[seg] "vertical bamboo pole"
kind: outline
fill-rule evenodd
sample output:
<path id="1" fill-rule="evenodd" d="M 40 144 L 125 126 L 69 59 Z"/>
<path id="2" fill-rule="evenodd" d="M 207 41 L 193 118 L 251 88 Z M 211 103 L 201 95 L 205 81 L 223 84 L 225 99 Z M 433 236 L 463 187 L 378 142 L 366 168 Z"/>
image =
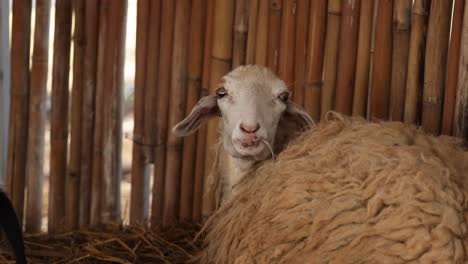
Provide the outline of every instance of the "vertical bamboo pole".
<path id="1" fill-rule="evenodd" d="M 101 222 L 101 215 L 102 207 L 101 198 L 103 174 L 103 162 L 104 164 L 103 154 L 104 118 L 104 114 L 106 110 L 104 106 L 105 102 L 105 90 L 106 82 L 105 78 L 106 72 L 105 70 L 107 62 L 106 60 L 107 54 L 106 52 L 108 48 L 106 44 L 106 39 L 108 34 L 107 13 L 109 9 L 109 0 L 100 0 L 98 20 L 99 19 L 97 51 L 96 85 L 95 98 L 95 114 L 94 123 L 93 146 L 92 176 L 91 191 L 90 226 L 98 226 Z"/>
<path id="2" fill-rule="evenodd" d="M 46 117 L 46 97 L 47 83 L 48 61 L 49 28 L 50 16 L 50 0 L 37 0 L 36 5 L 34 35 L 34 41 L 32 61 L 31 80 L 30 84 L 29 119 L 30 117 L 28 136 L 27 167 L 27 191 L 26 222 L 26 231 L 35 233 L 40 232 L 42 219 L 42 202 L 43 180 L 44 140 Z"/>
<path id="3" fill-rule="evenodd" d="M 428 132 L 438 135 L 440 132 L 440 128 L 442 116 L 443 93 L 444 89 L 446 65 L 447 59 L 448 44 L 452 6 L 452 0 L 433 0 L 431 3 L 426 50 L 424 77 L 423 102 L 422 111 L 422 127 Z"/>
<path id="4" fill-rule="evenodd" d="M 8 140 L 8 119 L 10 104 L 10 42 L 9 38 L 10 34 L 9 18 L 10 8 L 10 1 L 2 1 L 0 4 L 0 48 L 0 71 L 1 74 L 0 79 L 0 187 L 2 190 L 6 190 L 6 164 Z"/>
<path id="5" fill-rule="evenodd" d="M 51 117 L 51 137 L 50 178 L 49 207 L 48 216 L 49 214 L 48 230 L 53 233 L 62 231 L 65 223 L 65 185 L 67 161 L 68 121 L 69 79 L 70 50 L 71 44 L 71 34 L 72 6 L 70 0 L 56 1 L 55 13 L 54 51 L 53 60 L 52 94 Z"/>
<path id="6" fill-rule="evenodd" d="M 342 14 L 340 36 L 341 41 L 339 47 L 339 51 L 337 75 L 336 87 L 335 108 L 337 111 L 348 115 L 352 114 L 353 99 L 355 78 L 355 71 L 357 55 L 359 24 L 360 2 L 359 0 L 346 0 L 342 2 Z"/>
<path id="7" fill-rule="evenodd" d="M 307 36 L 308 28 L 309 24 L 310 0 L 297 0 L 296 11 L 297 11 L 296 20 L 295 55 L 294 53 L 295 60 L 294 69 L 294 79 L 295 79 L 293 91 L 293 100 L 300 105 L 304 105 L 304 96 L 305 76 L 307 52 Z"/>
<path id="8" fill-rule="evenodd" d="M 374 0 L 362 0 L 361 4 L 359 30 L 358 45 L 356 67 L 356 71 L 353 102 L 353 110 L 352 114 L 355 115 L 366 117 L 367 107 L 367 101 L 369 84 L 370 68 L 370 62 L 372 35 L 374 7 Z"/>
<path id="9" fill-rule="evenodd" d="M 374 60 L 372 70 L 372 85 L 370 99 L 370 120 L 379 119 L 388 119 L 389 111 L 389 98 L 390 94 L 392 45 L 392 28 L 393 0 L 379 0 L 377 3 L 377 15 L 375 31 L 375 51 L 373 59 Z"/>
<path id="10" fill-rule="evenodd" d="M 138 2 L 137 11 L 136 59 L 135 80 L 135 116 L 133 136 L 134 140 L 133 146 L 132 167 L 131 202 L 130 213 L 130 223 L 133 225 L 143 225 L 148 221 L 149 199 L 149 161 L 152 160 L 151 147 L 154 143 L 150 133 L 154 133 L 156 118 L 151 118 L 155 112 L 154 106 L 157 99 L 155 95 L 157 87 L 157 73 L 159 49 L 160 11 L 161 5 L 160 1 L 152 1 L 144 0 Z M 151 31 L 149 29 L 152 24 Z M 153 48 L 148 49 L 149 46 Z"/>
<path id="11" fill-rule="evenodd" d="M 280 41 L 281 27 L 282 5 L 282 0 L 270 0 L 269 7 L 268 35 L 267 56 L 267 65 L 273 72 L 278 73 L 278 60 Z"/>
<path id="12" fill-rule="evenodd" d="M 166 167 L 166 179 L 164 205 L 164 213 L 163 226 L 171 226 L 177 223 L 180 204 L 180 191 L 181 175 L 183 143 L 181 137 L 176 137 L 170 133 L 170 129 L 183 119 L 185 115 L 185 109 L 187 93 L 187 62 L 190 21 L 190 15 L 191 1 L 183 0 L 177 0 L 176 3 L 174 34 L 174 48 L 172 62 L 172 70 L 169 125 Z"/>
<path id="13" fill-rule="evenodd" d="M 227 1 L 215 0 L 213 23 L 213 35 L 211 55 L 211 69 L 209 87 L 210 92 L 212 95 L 217 88 L 221 78 L 231 70 L 232 48 L 232 42 L 233 36 L 232 31 L 232 27 L 234 20 L 233 15 L 234 1 L 232 0 Z M 211 149 L 217 141 L 217 122 L 212 121 L 208 123 L 208 127 L 206 145 L 208 147 L 207 152 L 207 156 L 205 164 L 205 168 L 211 168 L 214 158 Z M 213 199 L 204 199 L 203 208 L 203 214 L 206 215 L 211 213 L 215 207 Z M 257 44 L 259 44 L 259 39 L 257 39 Z M 257 45 L 257 51 L 259 46 Z"/>
<path id="14" fill-rule="evenodd" d="M 249 0 L 250 2 L 248 11 L 249 11 L 248 25 L 247 44 L 246 60 L 246 64 L 255 64 L 256 48 L 257 33 L 259 5 L 259 0 Z"/>
<path id="15" fill-rule="evenodd" d="M 185 115 L 188 115 L 199 99 L 201 90 L 201 83 L 203 60 L 203 53 L 199 51 L 203 50 L 204 25 L 204 21 L 206 4 L 206 0 L 193 0 L 192 5 L 190 19 L 190 34 L 189 45 L 187 83 L 187 98 Z M 181 184 L 179 220 L 182 222 L 187 222 L 193 219 L 192 215 L 195 196 L 201 196 L 199 179 L 194 179 L 195 173 L 194 169 L 195 165 L 197 145 L 197 134 L 185 138 L 184 142 Z M 238 43 L 239 53 L 242 54 L 242 58 L 238 57 L 238 62 L 245 59 L 245 46 L 246 35 L 240 37 L 239 35 L 237 41 L 243 43 Z M 245 21 L 246 17 L 245 8 L 245 4 L 242 8 L 236 5 L 236 10 L 241 18 L 235 18 Z M 244 32 L 247 25 L 238 21 L 239 32 Z M 195 184 L 198 184 L 196 193 Z M 240 12 L 238 8 L 245 10 Z"/>
<path id="16" fill-rule="evenodd" d="M 322 73 L 324 46 L 326 23 L 326 17 L 327 1 L 312 1 L 310 7 L 310 13 L 308 35 L 307 57 L 306 66 L 306 72 L 305 76 L 306 81 L 304 85 L 304 106 L 314 120 L 318 121 L 320 118 L 320 104 L 322 84 Z"/>
<path id="17" fill-rule="evenodd" d="M 255 53 L 255 64 L 267 66 L 268 48 L 268 33 L 269 25 L 268 27 L 269 19 L 269 0 L 258 0 L 259 4 L 257 22 L 257 35 Z"/>
<path id="18" fill-rule="evenodd" d="M 201 222 L 203 209 L 202 208 L 205 204 L 209 204 L 209 202 L 204 195 L 206 186 L 205 181 L 205 161 L 207 146 L 206 148 L 207 132 L 207 126 L 202 126 L 198 131 L 196 157 L 197 155 L 197 159 L 195 168 L 194 197 L 193 210 L 192 214 L 194 222 Z M 214 0 L 206 0 L 207 2 L 206 21 L 203 52 L 203 71 L 201 97 L 207 95 L 209 90 L 209 85 L 211 62 L 212 35 L 213 24 L 214 20 Z M 248 42 L 247 53 L 249 52 L 249 46 L 251 36 L 248 32 Z M 249 15 L 249 33 L 250 31 L 250 26 L 252 23 L 251 17 Z M 247 55 L 246 62 L 248 63 L 249 56 Z M 257 0 L 252 0 L 251 3 L 256 1 Z M 250 12 L 252 12 L 252 8 L 250 8 Z"/>
<path id="19" fill-rule="evenodd" d="M 467 138 L 468 134 L 468 73 L 466 70 L 468 67 L 468 14 L 468 4 L 465 4 L 464 11 L 463 25 L 462 25 L 460 53 L 461 54 L 458 78 L 458 86 L 456 100 L 456 104 L 454 122 L 454 135 L 460 137 Z"/>
<path id="20" fill-rule="evenodd" d="M 396 121 L 403 121 L 404 116 L 405 90 L 406 78 L 409 47 L 410 29 L 410 24 L 411 2 L 404 0 L 396 0 L 394 5 L 393 24 L 393 40 L 392 63 L 392 75 L 391 79 L 390 102 L 389 119 Z"/>
<path id="21" fill-rule="evenodd" d="M 235 15 L 234 30 L 233 57 L 232 68 L 236 68 L 237 66 L 244 65 L 246 61 L 247 49 L 247 32 L 249 25 L 249 20 L 248 22 L 249 14 L 249 4 L 247 0 L 236 0 L 235 5 Z"/>
<path id="22" fill-rule="evenodd" d="M 12 1 L 12 12 L 13 16 L 12 21 L 11 52 L 11 104 L 8 136 L 9 134 L 7 165 L 7 188 L 15 210 L 21 223 L 23 219 L 25 178 L 27 153 L 28 124 L 29 88 L 29 70 L 31 11 L 31 0 L 24 1 Z"/>
<path id="23" fill-rule="evenodd" d="M 296 9 L 296 0 L 283 0 L 283 13 L 281 19 L 281 31 L 279 49 L 278 73 L 280 78 L 283 80 L 290 89 L 293 88 L 294 82 L 294 64 L 295 42 L 296 30 L 295 32 Z"/>
<path id="24" fill-rule="evenodd" d="M 83 59 L 83 92 L 81 146 L 80 190 L 79 215 L 79 226 L 84 227 L 90 224 L 92 176 L 94 150 L 93 152 L 94 132 L 95 110 L 96 82 L 98 37 L 98 21 L 100 1 L 90 0 L 85 0 L 85 18 L 84 30 L 85 40 Z"/>
<path id="25" fill-rule="evenodd" d="M 442 133 L 446 135 L 452 135 L 456 98 L 460 56 L 461 35 L 464 14 L 463 13 L 465 4 L 465 0 L 456 0 L 455 3 L 453 16 L 449 50 L 448 53 L 447 70 L 447 74 L 445 82 L 445 88 L 444 105 L 442 123 Z"/>
<path id="26" fill-rule="evenodd" d="M 123 107 L 123 85 L 125 46 L 126 18 L 127 0 L 111 0 L 108 13 L 108 21 L 109 29 L 106 41 L 106 51 L 108 54 L 106 57 L 107 64 L 105 77 L 107 84 L 105 90 L 105 108 L 103 138 L 103 165 L 101 199 L 101 220 L 103 223 L 110 222 L 117 223 L 120 221 L 121 207 L 120 196 L 121 168 L 122 133 Z"/>
<path id="27" fill-rule="evenodd" d="M 338 50 L 340 34 L 341 14 L 341 0 L 329 0 L 327 10 L 327 24 L 325 45 L 324 58 L 323 87 L 321 97 L 321 119 L 324 119 L 327 112 L 334 108 L 335 94 L 335 89 L 337 73 Z"/>
<path id="28" fill-rule="evenodd" d="M 67 194 L 66 201 L 66 230 L 72 230 L 78 228 L 79 212 L 79 202 L 81 170 L 81 151 L 83 94 L 83 58 L 85 41 L 84 34 L 84 16 L 85 2 L 82 0 L 75 0 L 72 2 L 75 18 L 75 22 L 73 38 L 74 43 L 73 72 L 73 78 L 71 100 L 70 155 L 66 184 L 67 184 L 66 190 Z"/>
<path id="29" fill-rule="evenodd" d="M 372 74 L 373 70 L 373 65 L 375 54 L 375 37 L 377 26 L 376 24 L 378 12 L 378 2 L 374 2 L 374 7 L 372 21 L 373 21 L 372 26 L 371 38 L 370 51 L 370 61 L 369 72 L 367 97 L 366 118 L 366 119 L 370 120 L 371 118 L 370 110 L 371 106 L 370 102 L 372 91 L 372 86 L 373 86 L 372 82 L 373 78 Z"/>
<path id="30" fill-rule="evenodd" d="M 142 225 L 145 223 L 146 203 L 144 195 L 144 191 L 147 184 L 146 180 L 148 176 L 148 171 L 147 158 L 144 152 L 143 139 L 144 135 L 145 107 L 146 69 L 147 63 L 149 25 L 151 4 L 151 0 L 141 0 L 137 2 L 136 48 L 135 51 L 135 88 L 134 103 L 134 121 L 132 159 L 131 193 L 130 220 L 130 225 Z"/>
<path id="31" fill-rule="evenodd" d="M 163 217 L 163 213 L 165 182 L 166 147 L 168 130 L 169 90 L 171 82 L 171 67 L 168 66 L 172 64 L 173 40 L 174 29 L 175 1 L 162 1 L 161 18 L 161 31 L 159 64 L 158 73 L 159 78 L 158 83 L 157 119 L 156 132 L 156 146 L 154 158 L 154 181 L 152 199 L 152 208 L 151 223 L 155 226 L 162 224 Z"/>
<path id="32" fill-rule="evenodd" d="M 423 87 L 423 80 L 424 58 L 426 42 L 427 24 L 430 4 L 430 0 L 415 0 L 412 11 L 410 41 L 408 59 L 408 69 L 406 86 L 405 107 L 404 122 L 408 124 L 418 123 L 420 119 L 421 100 Z"/>

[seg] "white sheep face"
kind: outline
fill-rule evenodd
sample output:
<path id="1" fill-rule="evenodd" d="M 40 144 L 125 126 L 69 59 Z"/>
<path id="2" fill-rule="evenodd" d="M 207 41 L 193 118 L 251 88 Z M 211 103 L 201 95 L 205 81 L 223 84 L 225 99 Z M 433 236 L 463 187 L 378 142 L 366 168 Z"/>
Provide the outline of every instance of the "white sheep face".
<path id="1" fill-rule="evenodd" d="M 224 125 L 222 138 L 225 150 L 232 156 L 236 158 L 259 160 L 266 160 L 271 154 L 280 119 L 285 118 L 293 120 L 301 127 L 309 127 L 312 123 L 312 119 L 300 108 L 289 101 L 289 92 L 285 83 L 266 68 L 261 66 L 250 65 L 238 67 L 223 78 L 222 82 L 214 95 L 203 97 L 193 109 L 190 115 L 173 128 L 174 135 L 185 136 L 196 130 L 202 123 L 210 117 L 220 115 Z"/>

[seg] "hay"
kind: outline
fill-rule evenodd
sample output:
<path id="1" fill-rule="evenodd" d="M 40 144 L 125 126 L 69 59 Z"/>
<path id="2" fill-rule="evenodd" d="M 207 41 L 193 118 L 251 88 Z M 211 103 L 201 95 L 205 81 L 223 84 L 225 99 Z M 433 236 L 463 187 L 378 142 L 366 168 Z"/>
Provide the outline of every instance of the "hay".
<path id="1" fill-rule="evenodd" d="M 348 119 L 335 114 L 333 120 L 321 124 L 297 138 L 273 161 L 266 162 L 249 181 L 245 181 L 236 195 L 219 209 L 207 222 L 204 229 L 206 235 L 204 249 L 199 257 L 200 263 L 463 263 L 467 261 L 466 221 L 464 212 L 467 208 L 468 157 L 457 140 L 446 137 L 434 138 L 417 129 L 398 123 L 370 123 L 358 118 Z"/>
<path id="2" fill-rule="evenodd" d="M 26 252 L 29 263 L 35 264 L 48 263 L 74 263 L 78 264 L 99 263 L 118 263 L 122 264 L 131 263 L 184 263 L 192 258 L 193 252 L 197 252 L 200 245 L 193 243 L 193 238 L 199 228 L 192 226 L 188 226 L 163 230 L 151 230 L 140 227 L 125 227 L 108 225 L 96 230 L 86 230 L 56 235 L 25 235 L 25 242 Z M 0 257 L 0 263 L 13 263 L 12 256 L 9 252 L 2 251 Z"/>

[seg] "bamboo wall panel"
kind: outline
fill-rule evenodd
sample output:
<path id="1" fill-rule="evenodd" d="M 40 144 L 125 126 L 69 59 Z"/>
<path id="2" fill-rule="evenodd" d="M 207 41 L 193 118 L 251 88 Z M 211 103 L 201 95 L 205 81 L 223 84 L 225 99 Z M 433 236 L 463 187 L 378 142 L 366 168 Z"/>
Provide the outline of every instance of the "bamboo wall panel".
<path id="1" fill-rule="evenodd" d="M 425 130 L 436 135 L 440 134 L 440 128 L 442 116 L 444 88 L 448 47 L 448 41 L 450 29 L 450 21 L 452 6 L 452 0 L 432 0 L 431 5 L 427 38 L 425 63 L 422 114 L 422 125 Z"/>
<path id="2" fill-rule="evenodd" d="M 310 8 L 309 28 L 308 33 L 307 56 L 304 89 L 304 108 L 311 115 L 312 119 L 318 121 L 320 117 L 320 103 L 322 84 L 322 72 L 323 60 L 325 33 L 326 17 L 327 1 L 311 1 Z"/>
<path id="3" fill-rule="evenodd" d="M 404 115 L 405 92 L 407 73 L 407 67 L 409 47 L 410 29 L 410 25 L 411 3 L 406 0 L 396 0 L 394 5 L 393 24 L 393 35 L 392 68 L 391 83 L 390 102 L 389 119 L 396 121 L 403 121 Z"/>
<path id="4" fill-rule="evenodd" d="M 372 35 L 374 7 L 374 0 L 362 0 L 361 4 L 359 22 L 359 30 L 358 45 L 356 65 L 356 71 L 353 101 L 353 110 L 351 114 L 366 117 L 367 115 L 367 104 L 370 69 L 370 63 Z"/>
<path id="5" fill-rule="evenodd" d="M 85 0 L 85 23 L 84 28 L 85 40 L 83 66 L 83 93 L 81 147 L 80 187 L 79 218 L 79 227 L 84 227 L 89 225 L 90 221 L 91 206 L 93 158 L 94 153 L 93 149 L 95 112 L 96 106 L 96 78 L 97 62 L 99 9 L 100 1 L 89 0 Z"/>
<path id="6" fill-rule="evenodd" d="M 27 159 L 27 145 L 29 93 L 29 62 L 31 15 L 31 1 L 14 1 L 12 4 L 12 25 L 11 48 L 11 99 L 9 123 L 9 130 L 7 168 L 7 187 L 11 200 L 19 219 L 22 223 L 23 218 L 24 202 L 24 193 L 26 168 L 24 165 Z"/>
<path id="7" fill-rule="evenodd" d="M 83 99 L 83 90 L 84 52 L 85 39 L 84 35 L 85 13 L 85 0 L 75 0 L 72 2 L 73 8 L 73 12 L 75 16 L 74 22 L 73 43 L 73 78 L 71 99 L 70 141 L 70 155 L 66 183 L 66 206 L 65 210 L 66 222 L 65 226 L 67 230 L 74 230 L 78 227 L 79 215 L 79 203 L 81 168 L 81 149 L 82 127 Z"/>
<path id="8" fill-rule="evenodd" d="M 68 148 L 67 144 L 68 138 L 68 111 L 69 89 L 69 73 L 71 38 L 72 8 L 71 0 L 56 1 L 55 12 L 54 53 L 53 58 L 52 96 L 51 115 L 51 133 L 50 137 L 51 143 L 50 172 L 50 183 L 48 221 L 48 228 L 49 232 L 58 232 L 62 231 L 65 223 L 65 208 L 66 202 L 65 195 L 65 190 L 67 166 L 67 154 Z"/>
<path id="9" fill-rule="evenodd" d="M 158 96 L 157 105 L 156 143 L 154 157 L 154 178 L 152 198 L 151 224 L 156 226 L 162 224 L 163 216 L 164 192 L 165 185 L 166 143 L 167 142 L 169 102 L 168 101 L 171 78 L 171 67 L 168 66 L 172 64 L 173 39 L 175 10 L 175 1 L 161 1 L 161 31 L 159 65 L 165 65 L 158 68 L 158 88 L 157 92 Z"/>
<path id="10" fill-rule="evenodd" d="M 388 119 L 389 111 L 389 101 L 391 77 L 392 43 L 392 34 L 393 0 L 379 0 L 377 3 L 377 14 L 375 34 L 375 50 L 373 59 L 374 61 L 372 71 L 372 84 L 370 100 L 370 116 L 371 120 L 378 119 Z"/>
<path id="11" fill-rule="evenodd" d="M 321 98 L 321 119 L 323 120 L 327 112 L 334 109 L 335 94 L 338 59 L 338 51 L 340 35 L 341 13 L 341 0 L 329 0 L 327 10 L 327 24 L 325 45 L 324 58 L 323 81 L 323 86 Z"/>
<path id="12" fill-rule="evenodd" d="M 468 137 L 467 47 L 467 1 L 421 0 L 410 1 L 396 0 L 336 0 L 322 1 L 300 0 L 179 0 L 175 1 L 139 0 L 137 4 L 135 71 L 134 119 L 129 220 L 131 225 L 171 226 L 188 222 L 203 222 L 214 210 L 212 187 L 218 180 L 210 173 L 214 157 L 213 147 L 218 139 L 219 118 L 212 121 L 187 138 L 175 138 L 170 129 L 188 114 L 202 96 L 213 95 L 222 82 L 222 77 L 237 66 L 247 64 L 262 64 L 275 71 L 293 93 L 293 100 L 306 108 L 317 122 L 331 109 L 349 115 L 364 116 L 371 120 L 396 120 L 423 126 L 427 132 Z M 127 0 L 57 0 L 54 40 L 54 58 L 52 62 L 51 167 L 48 217 L 49 231 L 54 233 L 110 223 L 119 223 L 126 216 L 121 212 L 123 88 Z M 8 159 L 8 191 L 21 218 L 26 196 L 26 231 L 41 232 L 43 186 L 41 173 L 43 165 L 46 90 L 48 15 L 50 0 L 37 0 L 33 54 L 29 54 L 31 7 L 30 1 L 13 1 L 11 65 L 12 85 Z M 70 48 L 73 43 L 73 83 L 69 86 Z M 152 164 L 154 168 L 153 187 L 150 193 Z M 30 80 L 29 65 L 30 59 L 32 63 Z"/>
<path id="13" fill-rule="evenodd" d="M 468 136 L 468 73 L 466 70 L 468 67 L 468 14 L 468 4 L 465 4 L 464 10 L 465 16 L 464 14 L 462 29 L 461 34 L 462 34 L 461 38 L 460 55 L 461 53 L 460 61 L 458 77 L 458 86 L 456 100 L 456 105 L 454 121 L 454 135 L 457 136 L 462 137 L 466 139 Z"/>
<path id="14" fill-rule="evenodd" d="M 464 12 L 465 0 L 456 0 L 454 6 L 452 25 L 447 65 L 447 74 L 445 84 L 444 105 L 442 121 L 442 134 L 451 135 L 453 130 L 457 88 L 460 57 L 461 34 L 463 22 Z"/>
<path id="15" fill-rule="evenodd" d="M 341 22 L 340 39 L 345 40 L 340 42 L 339 49 L 339 53 L 337 73 L 336 89 L 335 108 L 337 111 L 348 115 L 352 114 L 355 77 L 355 70 L 357 55 L 359 25 L 360 1 L 348 0 L 342 2 L 342 15 Z"/>
<path id="16" fill-rule="evenodd" d="M 180 192 L 183 142 L 181 137 L 176 137 L 170 133 L 171 129 L 181 120 L 185 117 L 185 108 L 187 96 L 187 63 L 190 19 L 191 1 L 183 0 L 177 0 L 176 3 L 173 52 L 172 63 L 172 73 L 170 97 L 170 109 L 168 138 L 166 168 L 165 192 L 163 217 L 163 226 L 169 226 L 177 224 L 180 205 Z"/>
<path id="17" fill-rule="evenodd" d="M 296 11 L 296 36 L 295 41 L 296 41 L 294 53 L 295 58 L 294 67 L 294 76 L 293 99 L 297 104 L 302 105 L 304 104 L 304 92 L 305 78 L 307 51 L 307 45 L 308 37 L 307 31 L 309 24 L 310 0 L 297 0 Z"/>
<path id="18" fill-rule="evenodd" d="M 426 43 L 427 26 L 430 4 L 430 0 L 415 0 L 413 5 L 411 23 L 411 28 L 409 49 L 408 62 L 408 69 L 406 86 L 405 107 L 404 122 L 411 124 L 420 122 L 420 114 L 422 92 L 423 86 L 424 58 Z"/>
<path id="19" fill-rule="evenodd" d="M 42 195 L 44 171 L 43 161 L 44 159 L 44 142 L 46 119 L 46 97 L 48 64 L 49 26 L 50 18 L 50 0 L 39 0 L 36 2 L 35 15 L 34 42 L 30 85 L 29 118 L 30 118 L 28 135 L 27 168 L 26 174 L 27 180 L 27 191 L 26 222 L 26 232 L 40 232 L 42 219 Z"/>
<path id="20" fill-rule="evenodd" d="M 204 40 L 204 26 L 206 4 L 206 0 L 193 0 L 192 3 L 190 19 L 190 33 L 188 57 L 187 86 L 187 99 L 185 111 L 185 115 L 188 115 L 196 104 L 201 94 L 201 82 L 203 66 L 203 53 L 199 50 L 203 50 Z M 200 203 L 202 196 L 201 182 L 202 178 L 201 175 L 195 178 L 196 174 L 195 170 L 196 164 L 197 139 L 198 133 L 185 138 L 184 142 L 181 184 L 179 222 L 188 222 L 192 221 L 195 202 Z M 239 34 L 237 34 L 237 40 L 234 40 L 234 52 L 237 48 L 239 54 L 238 63 L 243 64 L 242 60 L 245 60 L 246 35 L 247 25 L 243 22 L 237 21 L 236 28 L 239 27 Z M 236 10 L 240 18 L 236 16 L 236 20 L 244 21 L 247 14 L 245 10 L 246 5 L 246 1 L 237 1 L 236 4 L 243 3 L 236 6 Z"/>

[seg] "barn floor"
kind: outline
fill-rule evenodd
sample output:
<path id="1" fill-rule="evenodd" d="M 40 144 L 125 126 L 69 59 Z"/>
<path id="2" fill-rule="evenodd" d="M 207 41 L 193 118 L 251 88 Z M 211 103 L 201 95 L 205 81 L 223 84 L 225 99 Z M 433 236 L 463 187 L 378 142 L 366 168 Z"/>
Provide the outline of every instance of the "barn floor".
<path id="1" fill-rule="evenodd" d="M 26 235 L 25 240 L 26 252 L 29 263 L 35 264 L 50 263 L 82 263 L 84 264 L 91 263 L 184 263 L 189 260 L 200 248 L 200 242 L 193 243 L 193 240 L 198 231 L 198 227 L 189 226 L 174 228 L 162 231 L 148 230 L 138 227 L 105 226 L 97 230 L 91 230 L 68 233 L 57 235 Z M 12 260 L 12 256 L 7 250 L 2 250 L 0 256 L 0 263 L 16 263 Z M 1 242 L 4 245 L 6 241 Z"/>

